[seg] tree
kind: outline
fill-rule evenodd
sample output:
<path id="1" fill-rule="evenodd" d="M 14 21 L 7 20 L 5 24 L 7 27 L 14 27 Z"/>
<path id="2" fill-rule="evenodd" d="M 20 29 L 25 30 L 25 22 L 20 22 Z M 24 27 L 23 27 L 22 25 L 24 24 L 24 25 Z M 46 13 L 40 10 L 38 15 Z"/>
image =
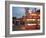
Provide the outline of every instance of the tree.
<path id="1" fill-rule="evenodd" d="M 12 17 L 13 23 L 14 25 L 16 18 L 16 17 Z"/>

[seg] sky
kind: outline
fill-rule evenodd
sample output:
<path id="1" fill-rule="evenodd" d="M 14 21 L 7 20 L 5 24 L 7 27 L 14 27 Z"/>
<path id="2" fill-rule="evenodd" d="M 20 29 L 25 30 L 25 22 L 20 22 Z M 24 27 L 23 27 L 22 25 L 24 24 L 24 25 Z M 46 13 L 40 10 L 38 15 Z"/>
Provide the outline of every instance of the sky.
<path id="1" fill-rule="evenodd" d="M 20 17 L 25 16 L 25 12 L 26 12 L 24 7 L 12 7 L 12 16 L 16 17 L 17 18 L 22 18 Z M 29 8 L 29 9 L 34 11 L 36 10 L 33 8 Z M 35 9 L 37 10 L 40 8 Z"/>
<path id="2" fill-rule="evenodd" d="M 12 10 L 12 15 L 17 18 L 22 18 L 20 17 L 25 16 L 25 8 L 19 7 L 13 7 Z"/>

